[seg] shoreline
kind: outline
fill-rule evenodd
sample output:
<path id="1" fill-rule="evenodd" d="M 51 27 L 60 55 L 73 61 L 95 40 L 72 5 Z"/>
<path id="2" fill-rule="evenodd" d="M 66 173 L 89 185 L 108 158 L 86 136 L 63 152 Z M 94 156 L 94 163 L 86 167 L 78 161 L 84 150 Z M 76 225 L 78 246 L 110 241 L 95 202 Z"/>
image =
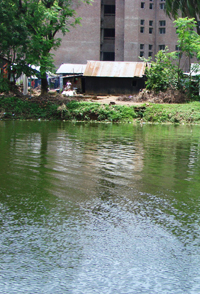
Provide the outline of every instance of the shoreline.
<path id="1" fill-rule="evenodd" d="M 200 125 L 200 101 L 189 102 L 182 104 L 162 104 L 150 103 L 147 101 L 141 102 L 119 101 L 116 96 L 102 97 L 98 97 L 97 99 L 73 100 L 73 98 L 68 99 L 67 97 L 59 100 L 49 101 L 47 96 L 45 100 L 44 98 L 33 98 L 33 99 L 17 97 L 12 97 L 0 96 L 0 120 L 53 120 L 85 122 L 91 122 L 138 123 L 143 124 L 147 123 L 154 124 L 190 124 Z"/>

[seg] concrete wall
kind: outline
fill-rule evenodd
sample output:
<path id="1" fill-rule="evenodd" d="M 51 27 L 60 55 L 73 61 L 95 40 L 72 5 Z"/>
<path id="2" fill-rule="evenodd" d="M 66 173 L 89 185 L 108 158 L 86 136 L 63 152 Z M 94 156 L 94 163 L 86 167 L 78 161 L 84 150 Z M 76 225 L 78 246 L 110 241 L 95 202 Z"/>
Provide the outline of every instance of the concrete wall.
<path id="1" fill-rule="evenodd" d="M 124 1 L 118 0 L 116 0 L 116 7 L 115 26 L 115 60 L 118 61 L 124 61 Z"/>
<path id="2" fill-rule="evenodd" d="M 83 4 L 77 9 L 77 15 L 82 18 L 81 22 L 82 26 L 78 25 L 75 28 L 71 27 L 70 32 L 63 36 L 60 34 L 57 35 L 62 38 L 62 42 L 61 47 L 54 52 L 55 58 L 54 58 L 57 69 L 62 63 L 77 63 L 86 64 L 88 60 L 99 60 L 100 56 L 100 10 L 101 5 L 99 0 L 94 0 L 93 4 L 92 6 Z"/>

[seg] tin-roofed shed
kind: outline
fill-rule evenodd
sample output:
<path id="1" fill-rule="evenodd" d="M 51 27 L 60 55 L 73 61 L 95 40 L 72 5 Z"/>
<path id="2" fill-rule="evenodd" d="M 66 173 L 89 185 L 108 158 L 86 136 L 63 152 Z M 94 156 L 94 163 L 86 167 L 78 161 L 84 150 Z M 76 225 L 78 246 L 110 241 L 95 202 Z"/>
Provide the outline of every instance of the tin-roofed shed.
<path id="1" fill-rule="evenodd" d="M 138 93 L 140 89 L 145 88 L 145 78 L 144 78 L 146 66 L 146 62 L 120 62 L 98 61 L 88 61 L 86 68 L 83 75 L 83 88 L 85 88 L 85 92 L 88 94 L 104 95 L 111 94 L 131 94 Z"/>
<path id="2" fill-rule="evenodd" d="M 74 89 L 78 92 L 82 92 L 82 76 L 86 67 L 86 64 L 81 64 L 63 63 L 65 64 L 61 64 L 56 73 L 59 74 L 60 74 L 60 88 L 62 91 L 65 87 L 67 82 L 70 81 L 72 85 L 72 89 Z"/>
<path id="3" fill-rule="evenodd" d="M 67 75 L 76 74 L 83 74 L 84 71 L 86 67 L 86 64 L 79 64 L 63 63 L 65 64 L 61 64 L 56 73 L 58 74 L 62 74 L 64 75 L 69 74 Z"/>

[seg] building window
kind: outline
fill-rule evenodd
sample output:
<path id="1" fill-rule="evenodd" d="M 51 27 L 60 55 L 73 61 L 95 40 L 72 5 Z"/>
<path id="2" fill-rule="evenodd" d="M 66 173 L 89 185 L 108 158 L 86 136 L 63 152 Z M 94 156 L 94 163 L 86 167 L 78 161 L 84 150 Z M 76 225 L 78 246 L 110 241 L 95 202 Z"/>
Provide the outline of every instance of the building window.
<path id="1" fill-rule="evenodd" d="M 159 25 L 162 26 L 166 26 L 166 21 L 165 20 L 161 20 L 160 22 L 159 20 Z"/>
<path id="2" fill-rule="evenodd" d="M 104 5 L 104 15 L 115 15 L 115 5 Z"/>
<path id="3" fill-rule="evenodd" d="M 145 8 L 145 3 L 143 2 L 141 2 L 141 8 Z"/>
<path id="4" fill-rule="evenodd" d="M 175 48 L 176 51 L 180 51 L 181 50 L 179 45 L 176 45 Z"/>
<path id="5" fill-rule="evenodd" d="M 115 37 L 115 29 L 104 29 L 104 40 L 109 39 L 114 39 Z"/>
<path id="6" fill-rule="evenodd" d="M 140 19 L 140 23 L 143 27 L 145 21 L 142 19 L 141 21 Z"/>
<path id="7" fill-rule="evenodd" d="M 148 55 L 150 57 L 152 57 L 152 52 L 149 52 Z"/>
<path id="8" fill-rule="evenodd" d="M 153 45 L 149 44 L 149 50 L 151 51 L 153 47 Z"/>
<path id="9" fill-rule="evenodd" d="M 151 20 L 149 20 L 149 26 L 153 26 L 153 21 Z"/>
<path id="10" fill-rule="evenodd" d="M 165 45 L 159 45 L 159 50 L 165 50 Z"/>
<path id="11" fill-rule="evenodd" d="M 160 9 L 164 10 L 163 9 L 165 8 L 165 4 L 164 3 L 160 3 Z"/>
<path id="12" fill-rule="evenodd" d="M 140 50 L 143 50 L 144 48 L 144 44 L 140 44 Z"/>
<path id="13" fill-rule="evenodd" d="M 144 27 L 140 27 L 140 33 L 144 33 Z"/>
<path id="14" fill-rule="evenodd" d="M 161 34 L 165 34 L 166 30 L 165 28 L 159 28 L 159 33 Z"/>
<path id="15" fill-rule="evenodd" d="M 113 52 L 103 52 L 103 61 L 114 61 L 115 59 L 115 53 Z"/>
<path id="16" fill-rule="evenodd" d="M 153 32 L 153 28 L 151 26 L 149 29 L 149 34 L 152 34 Z"/>
<path id="17" fill-rule="evenodd" d="M 144 51 L 140 51 L 140 57 L 143 57 L 144 55 Z"/>
<path id="18" fill-rule="evenodd" d="M 153 9 L 153 3 L 150 3 L 149 5 L 149 9 Z"/>

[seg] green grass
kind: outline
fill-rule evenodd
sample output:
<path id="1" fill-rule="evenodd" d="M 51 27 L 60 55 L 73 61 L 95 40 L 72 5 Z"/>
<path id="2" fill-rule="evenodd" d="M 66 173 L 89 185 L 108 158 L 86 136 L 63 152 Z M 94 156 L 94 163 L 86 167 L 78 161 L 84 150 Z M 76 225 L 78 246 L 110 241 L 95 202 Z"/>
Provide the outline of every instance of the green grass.
<path id="1" fill-rule="evenodd" d="M 62 112 L 62 118 L 68 120 L 72 120 L 87 121 L 91 120 L 102 121 L 116 122 L 121 121 L 133 121 L 133 119 L 137 118 L 137 116 L 134 110 L 134 107 L 121 106 L 113 105 L 102 105 L 98 103 L 86 102 L 82 102 L 72 101 L 66 105 L 66 110 Z"/>
<path id="2" fill-rule="evenodd" d="M 49 103 L 45 103 L 37 104 L 39 103 L 34 103 L 28 100 L 21 100 L 20 98 L 12 97 L 1 97 L 0 100 L 0 117 L 3 119 L 39 119 L 37 118 L 48 119 L 59 118 L 56 105 Z"/>
<path id="3" fill-rule="evenodd" d="M 200 124 L 200 102 L 192 102 L 184 104 L 147 104 L 145 109 L 142 111 L 139 106 L 109 105 L 102 105 L 98 103 L 89 102 L 81 101 L 83 102 L 72 101 L 62 107 L 62 110 L 58 110 L 58 105 L 52 103 L 47 101 L 40 101 L 37 103 L 31 101 L 31 99 L 24 100 L 14 97 L 0 97 L 0 119 L 43 119 L 66 120 L 89 121 L 123 122 L 141 121 L 155 123 L 189 123 Z M 145 106 L 144 104 L 140 106 Z"/>
<path id="4" fill-rule="evenodd" d="M 200 123 L 200 102 L 189 102 L 191 103 L 181 104 L 151 104 L 147 107 L 145 112 L 144 113 L 143 120 L 147 122 L 160 123 L 168 123 L 166 122 L 173 123 Z"/>

